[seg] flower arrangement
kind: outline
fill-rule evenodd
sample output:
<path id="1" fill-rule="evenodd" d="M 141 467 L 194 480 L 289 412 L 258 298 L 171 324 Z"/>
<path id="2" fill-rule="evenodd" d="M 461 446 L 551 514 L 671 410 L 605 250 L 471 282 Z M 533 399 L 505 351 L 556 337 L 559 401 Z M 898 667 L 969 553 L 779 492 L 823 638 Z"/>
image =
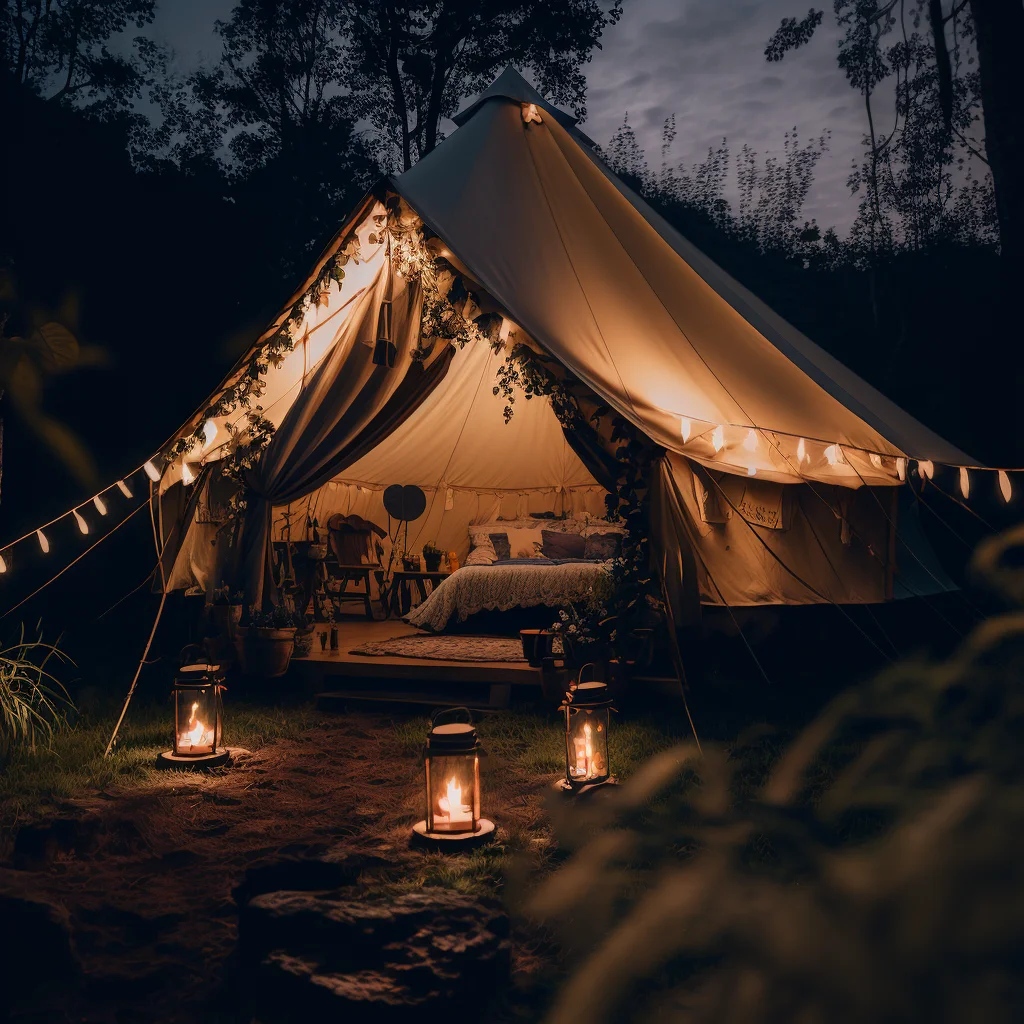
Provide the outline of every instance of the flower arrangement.
<path id="1" fill-rule="evenodd" d="M 257 629 L 275 629 L 306 628 L 306 617 L 301 613 L 292 611 L 283 604 L 279 604 L 266 611 L 250 605 L 248 612 L 248 623 L 250 627 Z"/>
<path id="2" fill-rule="evenodd" d="M 423 561 L 427 572 L 438 572 L 444 551 L 433 542 L 431 541 L 426 543 L 422 549 Z"/>

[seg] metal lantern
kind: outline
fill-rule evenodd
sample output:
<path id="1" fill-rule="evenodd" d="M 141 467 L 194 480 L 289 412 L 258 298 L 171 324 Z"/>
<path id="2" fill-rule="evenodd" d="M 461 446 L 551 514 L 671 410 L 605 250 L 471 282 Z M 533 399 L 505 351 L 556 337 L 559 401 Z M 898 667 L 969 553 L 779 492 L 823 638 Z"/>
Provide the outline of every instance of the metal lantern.
<path id="1" fill-rule="evenodd" d="M 479 760 L 483 752 L 468 709 L 461 707 L 437 712 L 433 717 L 423 753 L 426 813 L 425 819 L 414 826 L 414 835 L 446 846 L 475 841 L 494 833 L 494 823 L 481 816 Z"/>
<path id="2" fill-rule="evenodd" d="M 219 665 L 196 661 L 182 665 L 172 685 L 172 697 L 174 704 L 174 727 L 172 750 L 158 755 L 158 766 L 183 768 L 196 770 L 224 765 L 229 762 L 229 751 L 222 746 L 222 696 L 224 676 Z"/>
<path id="3" fill-rule="evenodd" d="M 606 683 L 599 681 L 579 682 L 567 693 L 561 706 L 565 720 L 566 776 L 558 784 L 561 789 L 577 791 L 584 787 L 616 781 L 611 774 L 608 743 L 610 712 L 614 710 Z"/>

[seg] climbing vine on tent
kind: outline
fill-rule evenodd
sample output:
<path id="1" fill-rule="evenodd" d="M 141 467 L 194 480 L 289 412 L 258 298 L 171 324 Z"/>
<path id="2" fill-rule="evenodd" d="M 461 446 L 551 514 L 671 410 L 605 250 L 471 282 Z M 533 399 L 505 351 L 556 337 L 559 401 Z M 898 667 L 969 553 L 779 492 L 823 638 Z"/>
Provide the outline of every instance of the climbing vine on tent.
<path id="1" fill-rule="evenodd" d="M 659 582 L 651 571 L 649 540 L 649 482 L 662 451 L 622 416 L 613 415 L 608 405 L 598 405 L 588 416 L 581 401 L 594 400 L 586 386 L 567 370 L 562 377 L 545 364 L 551 361 L 526 345 L 515 344 L 499 369 L 493 394 L 505 396 L 504 422 L 512 420 L 517 391 L 522 391 L 527 401 L 536 396 L 547 396 L 564 431 L 579 434 L 592 430 L 600 436 L 605 417 L 611 417 L 607 425 L 607 435 L 618 470 L 614 490 L 605 497 L 609 519 L 620 521 L 626 529 L 620 556 L 611 562 L 611 595 L 583 609 L 571 608 L 553 627 L 560 631 L 568 620 L 575 626 L 574 637 L 584 643 L 604 642 L 621 657 L 629 631 L 650 624 L 653 619 L 662 617 L 663 609 Z"/>

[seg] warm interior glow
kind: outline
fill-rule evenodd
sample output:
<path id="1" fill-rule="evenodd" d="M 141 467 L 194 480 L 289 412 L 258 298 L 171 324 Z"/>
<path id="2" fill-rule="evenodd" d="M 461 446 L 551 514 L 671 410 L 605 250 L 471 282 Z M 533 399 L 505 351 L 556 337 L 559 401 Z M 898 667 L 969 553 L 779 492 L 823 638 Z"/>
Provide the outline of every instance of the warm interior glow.
<path id="1" fill-rule="evenodd" d="M 691 420 L 685 417 L 681 417 L 680 424 L 680 431 L 682 439 L 684 443 L 688 441 L 690 437 L 692 426 Z"/>
<path id="2" fill-rule="evenodd" d="M 100 495 L 96 495 L 93 499 L 93 503 L 100 515 L 107 515 L 107 508 Z"/>
<path id="3" fill-rule="evenodd" d="M 715 429 L 712 435 L 712 443 L 716 452 L 720 452 L 724 446 L 724 430 L 722 425 L 718 425 Z"/>
<path id="4" fill-rule="evenodd" d="M 188 462 L 182 461 L 182 481 L 184 485 L 189 486 L 194 482 L 195 476 Z"/>
<path id="5" fill-rule="evenodd" d="M 969 498 L 970 488 L 970 481 L 968 471 L 966 467 L 961 467 L 959 473 L 959 484 L 962 495 L 965 500 Z"/>
<path id="6" fill-rule="evenodd" d="M 43 553 L 48 553 L 50 549 L 50 545 L 48 540 L 42 530 L 40 529 L 36 531 L 37 538 L 41 549 Z"/>
<path id="7" fill-rule="evenodd" d="M 1005 502 L 1009 503 L 1012 496 L 1012 488 L 1010 479 L 1008 475 L 1005 471 L 1000 470 L 998 473 L 998 483 L 1000 492 Z"/>
<path id="8" fill-rule="evenodd" d="M 597 724 L 595 728 L 590 721 L 585 721 L 581 730 L 577 731 L 573 738 L 572 747 L 574 755 L 574 763 L 571 769 L 572 777 L 579 781 L 586 781 L 603 777 L 607 770 L 602 744 L 595 739 L 595 733 L 603 733 L 603 725 Z"/>
<path id="9" fill-rule="evenodd" d="M 439 798 L 438 805 L 440 810 L 447 820 L 448 826 L 472 825 L 472 807 L 462 804 L 462 788 L 454 776 L 447 781 L 446 795 Z"/>
<path id="10" fill-rule="evenodd" d="M 155 483 L 160 481 L 160 474 L 156 467 L 152 461 L 147 461 L 143 467 L 149 479 Z"/>
<path id="11" fill-rule="evenodd" d="M 80 531 L 84 535 L 89 533 L 88 523 L 77 510 L 73 510 L 73 514 L 75 518 Z"/>
<path id="12" fill-rule="evenodd" d="M 752 452 L 756 450 L 758 446 L 758 441 L 756 433 L 753 429 L 748 431 L 743 443 L 743 447 L 748 451 Z"/>
<path id="13" fill-rule="evenodd" d="M 117 483 L 118 488 L 125 497 L 130 498 L 132 497 L 132 493 L 126 484 L 123 480 L 118 480 Z"/>
<path id="14" fill-rule="evenodd" d="M 192 702 L 190 717 L 186 728 L 178 735 L 178 750 L 190 750 L 196 747 L 212 747 L 213 741 L 213 730 L 205 725 L 198 717 L 199 702 Z"/>

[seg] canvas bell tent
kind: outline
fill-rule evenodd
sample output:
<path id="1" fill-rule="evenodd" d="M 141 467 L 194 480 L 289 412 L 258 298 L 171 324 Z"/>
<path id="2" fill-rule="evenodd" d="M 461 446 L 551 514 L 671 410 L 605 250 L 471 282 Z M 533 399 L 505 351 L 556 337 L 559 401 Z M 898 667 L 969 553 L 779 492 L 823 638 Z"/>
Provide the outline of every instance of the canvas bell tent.
<path id="1" fill-rule="evenodd" d="M 286 509 L 296 524 L 341 512 L 384 524 L 383 489 L 392 484 L 418 484 L 427 494 L 427 512 L 410 527 L 411 551 L 430 541 L 465 556 L 471 522 L 549 511 L 601 514 L 624 458 L 622 436 L 640 437 L 651 458 L 644 499 L 651 560 L 678 619 L 693 615 L 694 606 L 873 602 L 950 587 L 917 529 L 909 483 L 936 466 L 969 466 L 973 460 L 919 423 L 787 324 L 694 248 L 611 173 L 568 115 L 552 107 L 514 71 L 508 70 L 461 115 L 453 134 L 409 171 L 384 182 L 356 208 L 282 313 L 165 452 L 160 481 L 168 588 L 216 586 L 229 571 L 239 574 L 251 603 L 273 599 L 269 555 Z M 517 388 L 537 365 L 576 396 L 567 418 L 564 391 L 527 397 Z"/>

